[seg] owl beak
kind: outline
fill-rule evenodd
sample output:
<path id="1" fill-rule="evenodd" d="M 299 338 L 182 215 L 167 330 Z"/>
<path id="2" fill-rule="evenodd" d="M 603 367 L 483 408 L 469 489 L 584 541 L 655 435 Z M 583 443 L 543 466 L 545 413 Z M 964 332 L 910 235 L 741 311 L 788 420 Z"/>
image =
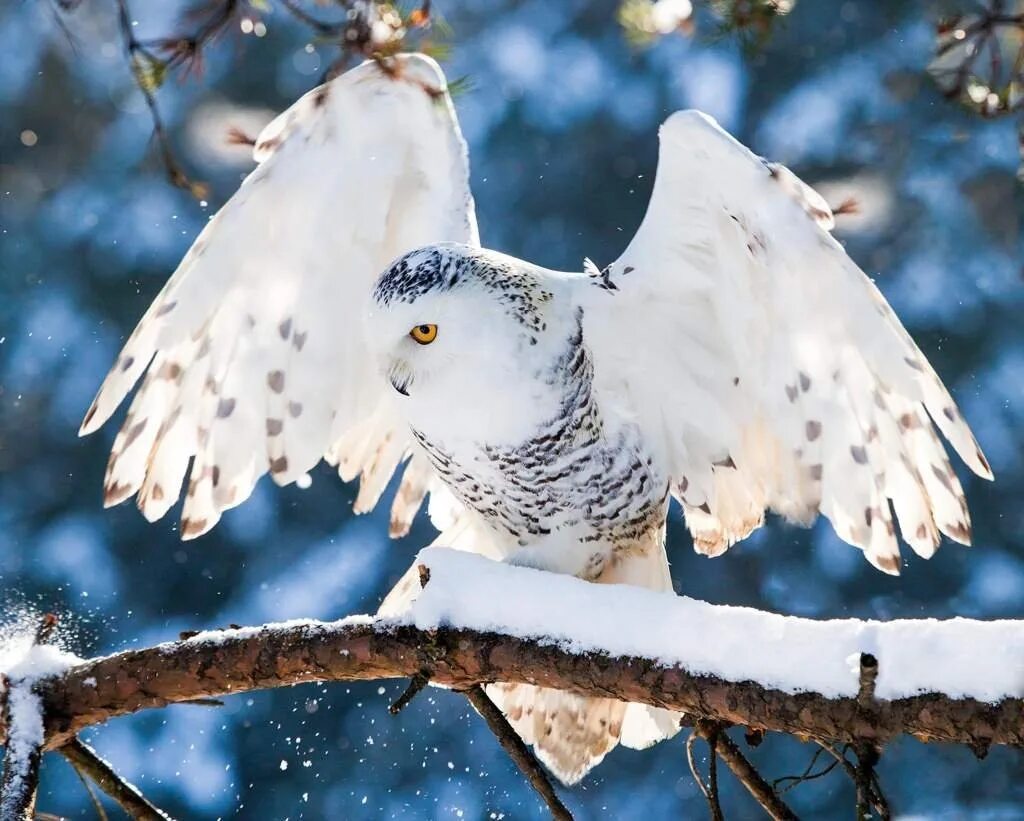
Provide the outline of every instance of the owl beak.
<path id="1" fill-rule="evenodd" d="M 388 379 L 395 390 L 402 395 L 407 397 L 410 395 L 408 389 L 412 382 L 412 374 L 407 364 L 403 361 L 398 360 L 392 363 L 388 371 Z"/>

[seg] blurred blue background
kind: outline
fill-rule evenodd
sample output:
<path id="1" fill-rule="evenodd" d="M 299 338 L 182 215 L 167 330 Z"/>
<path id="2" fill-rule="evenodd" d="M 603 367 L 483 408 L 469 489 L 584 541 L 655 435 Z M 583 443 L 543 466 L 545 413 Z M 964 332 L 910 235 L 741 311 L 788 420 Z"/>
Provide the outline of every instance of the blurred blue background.
<path id="1" fill-rule="evenodd" d="M 448 76 L 470 75 L 476 87 L 455 100 L 469 146 L 483 243 L 552 268 L 578 268 L 585 254 L 604 264 L 617 256 L 640 221 L 653 181 L 658 123 L 677 107 L 702 107 L 757 151 L 788 164 L 834 203 L 856 195 L 863 213 L 841 219 L 838 235 L 894 305 L 956 396 L 992 463 L 998 482 L 988 485 L 961 470 L 974 517 L 975 548 L 944 547 L 929 563 L 908 555 L 901 579 L 884 577 L 822 525 L 805 532 L 774 522 L 715 562 L 695 556 L 677 514 L 670 527 L 669 547 L 676 590 L 708 600 L 818 617 L 1024 617 L 1024 462 L 1024 376 L 1022 200 L 1014 125 L 978 119 L 939 97 L 924 73 L 934 40 L 929 12 L 914 2 L 800 2 L 759 52 L 747 53 L 729 36 L 666 37 L 645 51 L 631 49 L 615 21 L 615 2 L 435 2 L 456 33 Z M 251 167 L 246 150 L 225 145 L 224 132 L 233 124 L 251 133 L 317 81 L 334 54 L 279 12 L 266 15 L 264 36 L 234 30 L 213 48 L 201 80 L 169 80 L 158 96 L 175 144 L 192 175 L 212 184 L 206 207 L 167 184 L 150 144 L 150 120 L 122 56 L 112 1 L 87 0 L 68 18 L 75 46 L 60 33 L 49 2 L 0 3 L 0 482 L 0 606 L 8 616 L 31 608 L 61 611 L 74 649 L 92 655 L 173 638 L 180 630 L 301 617 L 331 618 L 372 610 L 433 531 L 422 519 L 405 540 L 388 543 L 384 511 L 357 520 L 349 511 L 355 492 L 322 467 L 307 491 L 260 483 L 253 497 L 198 542 L 180 543 L 173 515 L 150 527 L 130 504 L 103 512 L 100 485 L 114 426 L 84 441 L 75 437 L 79 421 L 120 345 L 199 230 Z M 474 713 L 455 695 L 431 690 L 395 719 L 385 711 L 404 683 L 307 686 L 231 698 L 223 708 L 179 707 L 118 720 L 87 735 L 98 749 L 160 805 L 182 818 L 541 818 L 545 812 Z M 899 742 L 883 755 L 880 776 L 899 815 L 921 818 L 1024 818 L 1024 757 L 998 748 L 980 763 L 966 750 Z M 579 818 L 702 817 L 707 810 L 687 770 L 681 737 L 646 752 L 618 750 L 566 799 Z M 847 818 L 853 813 L 853 788 L 836 773 L 786 794 L 801 816 Z M 66 762 L 48 757 L 38 809 L 77 818 L 94 812 Z M 814 751 L 788 738 L 771 738 L 751 755 L 769 778 L 800 773 Z M 182 3 L 136 1 L 139 37 L 174 33 Z M 728 773 L 722 775 L 727 817 L 756 817 L 758 810 Z"/>

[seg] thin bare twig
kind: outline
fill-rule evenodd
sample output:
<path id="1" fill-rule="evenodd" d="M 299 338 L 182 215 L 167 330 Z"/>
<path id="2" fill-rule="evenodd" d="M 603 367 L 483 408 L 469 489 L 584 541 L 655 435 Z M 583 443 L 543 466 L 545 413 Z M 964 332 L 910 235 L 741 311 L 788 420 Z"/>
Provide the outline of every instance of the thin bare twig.
<path id="1" fill-rule="evenodd" d="M 389 705 L 389 712 L 393 715 L 398 715 L 412 700 L 417 695 L 426 687 L 430 680 L 429 672 L 421 672 L 412 677 L 409 684 L 406 689 L 393 704 Z"/>
<path id="2" fill-rule="evenodd" d="M 475 685 L 463 691 L 467 698 L 488 725 L 492 732 L 537 793 L 541 796 L 554 818 L 560 821 L 572 821 L 572 815 L 559 798 L 550 780 L 533 754 L 512 727 L 502 712 L 491 700 L 480 685 Z"/>
<path id="3" fill-rule="evenodd" d="M 803 782 L 818 779 L 828 774 L 838 766 L 838 762 L 834 760 L 820 771 L 816 772 L 812 772 L 814 767 L 824 750 L 820 748 L 815 751 L 803 773 L 797 776 L 785 776 L 774 780 L 771 786 L 781 795 L 787 792 Z M 791 782 L 781 789 L 777 788 L 785 782 Z"/>
<path id="4" fill-rule="evenodd" d="M 150 72 L 166 70 L 165 63 L 148 48 L 135 38 L 127 0 L 117 0 L 119 26 L 124 46 L 128 55 L 134 81 L 142 95 L 148 108 L 153 126 L 153 137 L 157 145 L 169 181 L 174 185 L 190 192 L 198 199 L 206 195 L 206 187 L 192 182 L 177 159 L 173 149 L 157 103 L 153 89 L 154 82 L 151 75 L 146 74 L 146 66 Z"/>
<path id="5" fill-rule="evenodd" d="M 737 746 L 723 731 L 717 738 L 716 751 L 735 776 L 757 802 L 774 821 L 796 821 L 797 817 L 782 800 L 776 792 L 745 757 Z"/>
<path id="6" fill-rule="evenodd" d="M 294 0 L 279 0 L 282 7 L 295 19 L 312 29 L 321 36 L 339 36 L 347 25 L 343 22 L 330 22 L 319 19 L 305 10 Z"/>
<path id="7" fill-rule="evenodd" d="M 691 734 L 686 743 L 686 755 L 691 774 L 708 804 L 711 821 L 724 821 L 718 790 L 717 777 L 717 755 L 716 748 L 718 739 L 721 733 L 721 723 L 702 719 L 697 721 Z M 709 749 L 709 782 L 705 783 L 697 768 L 694 753 L 695 742 L 698 738 L 702 738 L 707 742 Z"/>
<path id="8" fill-rule="evenodd" d="M 171 821 L 171 817 L 148 801 L 135 786 L 121 778 L 105 760 L 76 736 L 67 744 L 60 748 L 60 752 L 72 765 L 76 770 L 88 776 L 105 793 L 111 798 L 135 821 Z"/>
<path id="9" fill-rule="evenodd" d="M 59 622 L 58 615 L 51 613 L 45 613 L 42 618 L 34 636 L 34 642 L 36 645 L 47 644 L 53 633 Z"/>
<path id="10" fill-rule="evenodd" d="M 72 762 L 68 760 L 69 765 L 75 773 L 90 799 L 99 821 L 110 821 L 101 801 L 94 790 L 92 782 L 87 778 L 82 770 Z"/>

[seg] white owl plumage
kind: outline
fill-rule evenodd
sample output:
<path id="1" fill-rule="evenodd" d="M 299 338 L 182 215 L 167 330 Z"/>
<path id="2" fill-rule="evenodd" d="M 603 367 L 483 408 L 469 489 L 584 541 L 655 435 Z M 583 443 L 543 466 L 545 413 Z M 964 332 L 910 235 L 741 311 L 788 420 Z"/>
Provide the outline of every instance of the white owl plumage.
<path id="1" fill-rule="evenodd" d="M 930 557 L 943 535 L 968 544 L 971 530 L 964 496 L 935 426 L 976 474 L 991 479 L 989 467 L 952 398 L 879 292 L 831 236 L 832 214 L 824 200 L 784 167 L 765 163 L 697 111 L 675 113 L 663 124 L 657 177 L 646 217 L 621 257 L 602 270 L 588 261 L 582 274 L 553 272 L 479 248 L 465 148 L 440 68 L 427 57 L 406 54 L 383 67 L 372 61 L 309 93 L 267 127 L 256 142 L 257 167 L 201 234 L 131 336 L 81 425 L 83 435 L 101 426 L 145 373 L 111 453 L 105 485 L 107 505 L 135 495 L 145 517 L 155 521 L 176 501 L 188 472 L 181 530 L 184 539 L 204 534 L 268 472 L 279 485 L 302 480 L 321 457 L 336 465 L 343 480 L 361 479 L 356 512 L 372 510 L 394 473 L 402 473 L 391 511 L 391 536 L 404 536 L 428 493 L 438 543 L 597 580 L 671 590 L 663 539 L 668 495 L 680 501 L 697 551 L 716 556 L 760 525 L 767 509 L 806 525 L 820 513 L 876 567 L 894 575 L 901 567 L 894 523 L 915 553 Z M 494 685 L 488 691 L 560 779 L 577 781 L 619 741 L 639 748 L 674 734 L 679 722 L 667 711 L 519 685 Z M 418 587 L 407 576 L 387 598 L 383 610 L 401 610 Z M 437 345 L 410 341 L 408 331 L 424 322 L 436 328 Z"/>

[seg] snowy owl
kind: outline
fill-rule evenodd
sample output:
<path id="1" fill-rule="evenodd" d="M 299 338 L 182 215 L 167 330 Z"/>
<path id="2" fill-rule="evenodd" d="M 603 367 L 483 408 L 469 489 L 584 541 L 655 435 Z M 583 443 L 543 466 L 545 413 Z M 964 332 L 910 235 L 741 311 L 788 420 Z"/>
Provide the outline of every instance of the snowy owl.
<path id="1" fill-rule="evenodd" d="M 309 93 L 269 125 L 255 143 L 257 167 L 203 231 L 134 331 L 84 419 L 82 434 L 100 427 L 145 372 L 114 445 L 104 487 L 108 506 L 135 494 L 143 515 L 158 520 L 178 498 L 188 471 L 180 534 L 190 540 L 213 528 L 224 510 L 243 502 L 264 472 L 279 484 L 308 483 L 307 471 L 325 457 L 346 481 L 360 477 L 356 512 L 371 511 L 394 474 L 401 473 L 391 512 L 390 535 L 404 536 L 426 496 L 440 544 L 594 581 L 672 589 L 663 538 L 670 499 L 679 501 L 697 552 L 716 557 L 762 524 L 767 509 L 806 526 L 820 513 L 879 570 L 897 575 L 901 560 L 894 526 L 916 554 L 931 557 L 943 535 L 968 544 L 971 530 L 963 493 L 935 427 L 976 474 L 991 479 L 990 469 L 955 403 L 878 290 L 831 236 L 832 213 L 823 199 L 786 169 L 758 158 L 699 112 L 676 112 L 661 126 L 658 172 L 647 214 L 622 256 L 602 269 L 587 260 L 579 274 L 553 271 L 479 247 L 465 148 L 440 68 L 428 58 L 410 54 L 383 65 L 369 62 Z M 678 717 L 662 710 L 521 685 L 495 685 L 488 692 L 555 774 L 566 783 L 578 780 L 620 741 L 638 748 L 674 734 Z M 419 587 L 408 573 L 381 606 L 385 613 L 403 609 Z"/>

